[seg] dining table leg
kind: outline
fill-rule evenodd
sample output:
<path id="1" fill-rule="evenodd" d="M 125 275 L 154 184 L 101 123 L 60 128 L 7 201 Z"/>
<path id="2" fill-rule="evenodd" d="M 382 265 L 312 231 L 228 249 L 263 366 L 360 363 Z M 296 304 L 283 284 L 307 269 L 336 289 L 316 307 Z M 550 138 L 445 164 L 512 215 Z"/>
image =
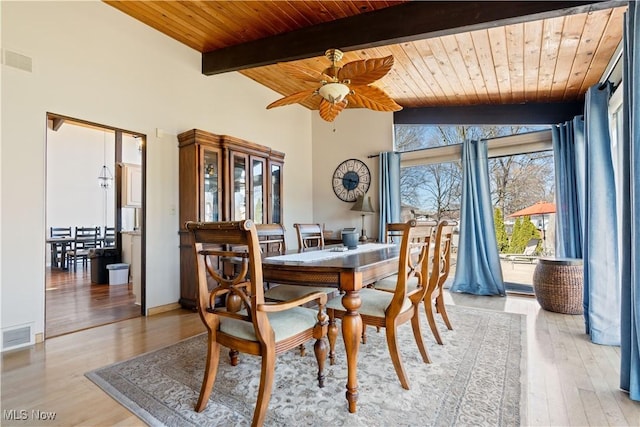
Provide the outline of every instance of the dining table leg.
<path id="1" fill-rule="evenodd" d="M 67 264 L 67 258 L 66 254 L 67 250 L 67 246 L 66 244 L 62 244 L 61 247 L 61 251 L 60 268 L 64 270 L 66 270 L 68 269 Z"/>
<path id="2" fill-rule="evenodd" d="M 357 404 L 358 395 L 357 372 L 357 365 L 360 340 L 363 329 L 362 318 L 358 312 L 361 302 L 359 291 L 362 285 L 361 275 L 356 273 L 357 280 L 351 282 L 348 291 L 343 285 L 342 289 L 346 291 L 342 299 L 342 303 L 346 310 L 346 312 L 342 319 L 342 330 L 346 353 L 348 377 L 346 388 L 346 396 L 350 413 L 355 413 Z"/>
<path id="3" fill-rule="evenodd" d="M 59 268 L 59 266 L 57 256 L 58 252 L 60 249 L 60 245 L 56 243 L 50 243 L 51 247 L 51 267 L 54 268 Z"/>

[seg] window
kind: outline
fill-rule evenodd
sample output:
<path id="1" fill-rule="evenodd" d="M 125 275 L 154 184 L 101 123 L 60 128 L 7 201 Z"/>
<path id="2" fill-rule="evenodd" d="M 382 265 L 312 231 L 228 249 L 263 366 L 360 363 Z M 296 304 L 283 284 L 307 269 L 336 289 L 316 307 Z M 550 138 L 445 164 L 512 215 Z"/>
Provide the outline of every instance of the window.
<path id="1" fill-rule="evenodd" d="M 540 200 L 553 200 L 554 191 L 553 158 L 551 147 L 551 136 L 547 126 L 528 127 L 522 126 L 443 126 L 395 125 L 395 149 L 402 153 L 401 176 L 401 197 L 404 215 L 413 211 L 414 215 L 438 219 L 443 217 L 458 218 L 462 171 L 460 160 L 462 142 L 466 139 L 489 139 L 489 164 L 493 204 L 507 214 Z"/>
<path id="2" fill-rule="evenodd" d="M 527 242 L 532 237 L 542 238 L 546 234 L 546 240 L 542 240 L 537 250 L 549 255 L 553 254 L 554 226 L 553 215 L 518 218 L 510 218 L 510 214 L 540 201 L 553 201 L 555 193 L 554 163 L 550 130 L 548 126 L 525 127 L 521 126 L 435 126 L 395 125 L 395 150 L 401 152 L 401 220 L 405 221 L 411 218 L 422 219 L 459 219 L 462 188 L 462 167 L 461 163 L 462 143 L 465 139 L 488 139 L 490 181 L 492 202 L 495 211 L 496 237 L 499 253 L 522 252 L 522 248 L 518 249 L 521 241 Z M 505 283 L 531 286 L 534 264 L 509 264 L 505 261 L 501 263 Z M 457 263 L 457 243 L 452 249 L 452 270 Z M 454 243 L 458 239 L 454 233 Z"/>

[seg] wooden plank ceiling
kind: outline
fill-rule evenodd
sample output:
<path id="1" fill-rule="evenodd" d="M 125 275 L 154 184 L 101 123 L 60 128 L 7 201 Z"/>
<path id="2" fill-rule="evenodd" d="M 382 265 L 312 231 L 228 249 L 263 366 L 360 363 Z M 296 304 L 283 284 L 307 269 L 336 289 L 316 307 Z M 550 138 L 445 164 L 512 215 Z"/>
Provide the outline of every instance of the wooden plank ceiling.
<path id="1" fill-rule="evenodd" d="M 356 60 L 393 55 L 396 62 L 391 72 L 374 84 L 386 92 L 402 107 L 427 107 L 566 102 L 582 101 L 588 87 L 597 83 L 605 71 L 622 38 L 623 16 L 626 6 L 623 2 L 564 2 L 569 3 L 600 3 L 599 7 L 577 8 L 544 15 L 505 20 L 430 33 L 422 38 L 414 36 L 397 43 L 368 43 L 370 47 L 349 49 L 339 65 Z M 328 31 L 327 23 L 345 22 L 361 14 L 381 14 L 383 9 L 408 7 L 405 1 L 115 1 L 107 0 L 108 4 L 206 55 L 212 52 L 228 50 L 231 57 L 241 55 L 233 49 L 262 40 L 270 41 L 263 50 L 287 50 L 278 44 L 279 38 L 307 28 L 312 35 L 315 29 Z M 268 65 L 241 69 L 242 74 L 283 95 L 309 89 L 310 84 L 292 78 L 276 63 Z M 299 65 L 321 71 L 329 65 L 327 58 L 316 55 L 295 61 Z M 496 15 L 511 2 L 494 2 Z M 312 99 L 302 105 L 316 110 L 317 102 Z M 445 4 L 469 5 L 475 2 L 439 2 Z M 519 2 L 526 5 L 551 2 Z"/>

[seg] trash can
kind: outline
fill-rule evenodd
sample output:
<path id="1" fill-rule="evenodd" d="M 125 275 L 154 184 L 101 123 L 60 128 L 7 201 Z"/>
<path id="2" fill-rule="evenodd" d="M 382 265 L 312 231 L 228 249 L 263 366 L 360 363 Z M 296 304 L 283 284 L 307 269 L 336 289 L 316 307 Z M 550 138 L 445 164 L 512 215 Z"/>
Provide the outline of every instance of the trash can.
<path id="1" fill-rule="evenodd" d="M 129 280 L 129 264 L 123 263 L 118 263 L 114 264 L 110 264 L 105 267 L 109 270 L 109 285 L 117 285 L 128 284 Z"/>
<path id="2" fill-rule="evenodd" d="M 97 248 L 89 250 L 89 256 L 91 267 L 91 282 L 98 284 L 107 284 L 109 281 L 109 274 L 107 268 L 106 268 L 108 264 L 113 264 L 117 262 L 117 257 L 118 253 L 116 248 Z"/>

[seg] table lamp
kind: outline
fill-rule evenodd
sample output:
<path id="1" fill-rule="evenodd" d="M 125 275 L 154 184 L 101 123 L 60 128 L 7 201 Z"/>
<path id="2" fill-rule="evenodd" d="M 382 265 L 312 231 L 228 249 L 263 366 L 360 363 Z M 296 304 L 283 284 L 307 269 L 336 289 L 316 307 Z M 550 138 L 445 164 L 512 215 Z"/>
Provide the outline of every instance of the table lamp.
<path id="1" fill-rule="evenodd" d="M 364 227 L 365 215 L 375 213 L 371 203 L 370 196 L 362 195 L 357 197 L 356 201 L 351 209 L 353 211 L 361 212 L 362 218 L 362 224 L 360 241 L 366 242 L 368 238 Z"/>

